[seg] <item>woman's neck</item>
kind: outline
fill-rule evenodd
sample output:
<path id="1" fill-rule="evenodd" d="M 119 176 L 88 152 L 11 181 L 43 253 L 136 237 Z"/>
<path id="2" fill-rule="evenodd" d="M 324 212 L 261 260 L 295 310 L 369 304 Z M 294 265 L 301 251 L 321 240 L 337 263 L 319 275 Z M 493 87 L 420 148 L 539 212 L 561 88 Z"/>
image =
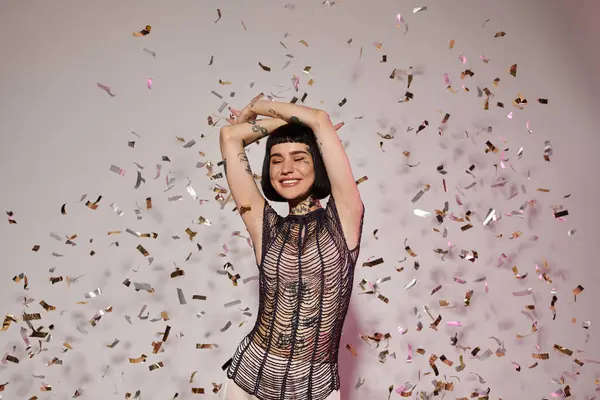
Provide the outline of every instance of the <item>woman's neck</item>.
<path id="1" fill-rule="evenodd" d="M 320 208 L 322 208 L 319 200 L 311 195 L 307 198 L 303 200 L 296 204 L 294 204 L 291 202 L 289 203 L 290 207 L 289 214 L 292 215 L 302 215 Z"/>

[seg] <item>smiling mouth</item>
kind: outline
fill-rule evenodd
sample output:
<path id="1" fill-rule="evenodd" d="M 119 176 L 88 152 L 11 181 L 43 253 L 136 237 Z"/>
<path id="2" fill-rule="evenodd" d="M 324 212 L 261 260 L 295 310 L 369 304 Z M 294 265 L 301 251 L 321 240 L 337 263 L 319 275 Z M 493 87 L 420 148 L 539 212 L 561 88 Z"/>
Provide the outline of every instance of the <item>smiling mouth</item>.
<path id="1" fill-rule="evenodd" d="M 280 184 L 284 187 L 292 187 L 298 184 L 300 180 L 298 179 L 291 179 L 289 180 L 284 180 L 280 181 Z"/>

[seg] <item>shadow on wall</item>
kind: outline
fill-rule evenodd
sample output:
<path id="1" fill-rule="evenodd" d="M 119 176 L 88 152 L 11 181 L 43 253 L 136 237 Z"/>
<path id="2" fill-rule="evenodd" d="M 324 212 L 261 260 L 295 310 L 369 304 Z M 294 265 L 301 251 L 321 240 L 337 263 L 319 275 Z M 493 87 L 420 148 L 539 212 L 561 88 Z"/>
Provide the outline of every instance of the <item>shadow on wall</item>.
<path id="1" fill-rule="evenodd" d="M 359 394 L 362 398 L 365 394 L 353 389 L 357 380 L 356 371 L 358 363 L 358 357 L 354 357 L 346 348 L 346 344 L 352 344 L 354 348 L 359 347 L 356 340 L 360 335 L 362 331 L 358 319 L 351 303 L 348 310 L 343 329 L 343 333 L 340 344 L 339 353 L 339 367 L 341 400 L 359 400 Z"/>

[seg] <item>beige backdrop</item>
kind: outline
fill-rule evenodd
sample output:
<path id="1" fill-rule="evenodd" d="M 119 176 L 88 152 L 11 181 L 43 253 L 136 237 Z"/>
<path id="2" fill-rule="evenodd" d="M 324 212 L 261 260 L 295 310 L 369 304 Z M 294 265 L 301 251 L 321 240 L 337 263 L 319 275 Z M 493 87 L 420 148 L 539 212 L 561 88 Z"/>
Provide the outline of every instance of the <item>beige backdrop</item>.
<path id="1" fill-rule="evenodd" d="M 434 379 L 455 383 L 449 399 L 489 390 L 492 399 L 541 399 L 568 386 L 575 399 L 591 399 L 600 376 L 596 312 L 598 301 L 598 132 L 599 8 L 594 1 L 338 1 L 331 5 L 318 0 L 293 3 L 272 0 L 208 1 L 2 2 L 0 17 L 0 203 L 4 216 L 0 228 L 0 313 L 17 319 L 0 333 L 2 398 L 71 398 L 80 390 L 87 399 L 122 398 L 139 390 L 143 399 L 200 398 L 191 388 L 204 388 L 208 398 L 225 377 L 221 367 L 256 320 L 258 297 L 257 272 L 249 244 L 231 232 L 245 230 L 231 203 L 220 209 L 214 189 L 226 181 L 209 177 L 206 162 L 219 174 L 218 131 L 227 110 L 218 111 L 223 102 L 242 108 L 260 90 L 286 101 L 308 94 L 304 104 L 329 111 L 334 122 L 347 121 L 340 133 L 357 177 L 369 176 L 359 187 L 367 209 L 353 300 L 340 349 L 343 399 L 387 399 L 389 386 L 418 385 L 414 392 L 432 393 Z M 248 150 L 254 171 L 260 173 L 263 143 Z M 359 336 L 378 332 L 392 336 L 378 345 Z M 240 278 L 235 288 L 223 267 L 229 261 Z M 440 376 L 435 377 L 428 360 L 444 355 L 453 365 L 435 361 Z M 411 100 L 404 103 L 408 67 L 412 68 Z M 160 342 L 168 325 L 171 330 L 159 353 L 153 354 L 152 342 Z M 449 209 L 442 225 L 433 217 L 448 201 Z M 377 281 L 387 277 L 375 295 L 361 293 Z M 156 239 L 127 234 L 126 230 L 159 234 Z M 149 24 L 153 28 L 145 38 L 131 35 Z M 461 258 L 461 250 L 479 254 L 474 262 Z M 28 277 L 28 289 L 12 278 L 23 273 Z M 521 95 L 528 101 L 522 110 L 511 104 Z M 490 208 L 500 220 L 482 224 Z M 42 320 L 23 322 L 23 314 L 40 314 Z M 367 268 L 362 263 L 382 257 L 385 263 Z M 30 337 L 33 328 L 50 334 L 43 339 Z M 426 184 L 431 186 L 419 201 L 410 202 Z M 504 343 L 505 357 L 494 354 L 499 347 L 493 337 Z M 557 296 L 555 321 L 550 307 L 554 289 Z M 493 92 L 486 112 L 484 87 Z M 550 162 L 543 160 L 547 140 L 551 147 Z M 474 290 L 469 307 L 464 306 L 465 292 Z M 555 350 L 555 344 L 575 352 L 570 356 Z M 532 353 L 548 353 L 548 360 L 534 360 Z M 125 170 L 123 177 L 110 171 L 111 164 Z M 585 289 L 575 300 L 572 290 L 579 284 Z M 12 211 L 17 224 L 9 224 L 5 211 Z M 429 326 L 439 314 L 443 318 L 435 330 Z M 530 334 L 535 320 L 538 332 L 519 340 L 516 336 Z M 134 282 L 155 289 L 135 291 Z M 457 373 L 461 353 L 467 367 Z M 145 181 L 135 190 L 138 170 Z M 531 294 L 519 297 L 512 294 L 530 288 Z M 293 90 L 293 75 L 299 78 L 299 91 Z M 415 306 L 424 328 L 418 332 Z M 404 240 L 416 254 L 413 258 L 404 248 Z M 191 242 L 185 228 L 198 232 Z M 170 278 L 176 267 L 186 275 Z M 40 300 L 57 308 L 46 312 Z M 129 363 L 145 354 L 146 363 Z M 488 140 L 498 151 L 486 153 Z M 553 214 L 568 209 L 562 221 Z M 101 197 L 95 210 L 85 207 Z M 415 208 L 433 215 L 417 217 Z M 108 85 L 114 97 L 96 85 Z M 475 75 L 460 79 L 467 68 Z M 446 73 L 455 92 L 447 90 Z M 449 340 L 458 333 L 457 348 Z M 435 250 L 450 251 L 443 259 Z M 508 72 L 517 63 L 516 78 Z M 213 349 L 195 349 L 204 342 Z M 430 125 L 416 133 L 425 119 Z M 148 257 L 135 248 L 141 243 Z M 193 223 L 207 218 L 211 225 Z M 178 288 L 187 302 L 180 304 Z M 149 371 L 159 361 L 164 367 Z"/>

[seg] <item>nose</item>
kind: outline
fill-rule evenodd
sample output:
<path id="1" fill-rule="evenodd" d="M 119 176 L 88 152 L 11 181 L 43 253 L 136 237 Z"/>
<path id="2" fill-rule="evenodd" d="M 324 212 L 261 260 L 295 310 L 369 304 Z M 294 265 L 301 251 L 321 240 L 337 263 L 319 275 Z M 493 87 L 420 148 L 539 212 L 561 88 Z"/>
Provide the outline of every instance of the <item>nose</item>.
<path id="1" fill-rule="evenodd" d="M 293 160 L 284 160 L 282 163 L 282 173 L 285 174 L 292 173 L 293 171 Z"/>

